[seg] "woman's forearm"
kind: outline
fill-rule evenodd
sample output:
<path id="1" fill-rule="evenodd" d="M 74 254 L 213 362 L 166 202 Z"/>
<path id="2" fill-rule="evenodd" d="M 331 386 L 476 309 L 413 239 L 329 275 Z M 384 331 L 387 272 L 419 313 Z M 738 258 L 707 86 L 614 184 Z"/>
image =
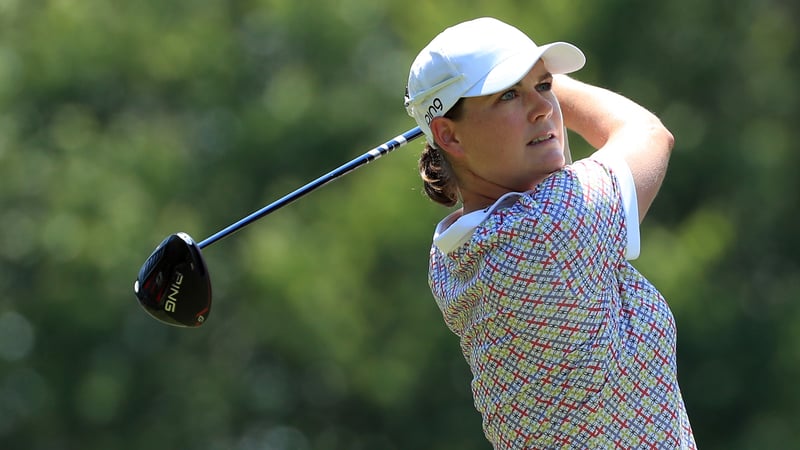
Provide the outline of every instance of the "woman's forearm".
<path id="1" fill-rule="evenodd" d="M 624 158 L 631 170 L 636 186 L 640 220 L 643 218 L 659 189 L 665 175 L 674 140 L 672 135 L 655 115 L 648 110 L 623 96 L 602 88 L 587 84 L 559 74 L 554 79 L 553 89 L 562 109 L 565 126 L 579 134 L 591 145 L 600 151 L 613 152 Z"/>

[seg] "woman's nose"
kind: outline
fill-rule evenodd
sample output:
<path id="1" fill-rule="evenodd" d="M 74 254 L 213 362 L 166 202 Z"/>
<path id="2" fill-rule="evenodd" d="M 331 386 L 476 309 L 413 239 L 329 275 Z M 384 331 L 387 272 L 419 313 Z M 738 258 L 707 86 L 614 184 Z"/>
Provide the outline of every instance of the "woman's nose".
<path id="1" fill-rule="evenodd" d="M 549 99 L 544 96 L 540 91 L 533 89 L 527 95 L 527 100 L 529 103 L 530 110 L 529 117 L 532 123 L 544 119 L 549 118 L 553 112 L 553 106 Z"/>

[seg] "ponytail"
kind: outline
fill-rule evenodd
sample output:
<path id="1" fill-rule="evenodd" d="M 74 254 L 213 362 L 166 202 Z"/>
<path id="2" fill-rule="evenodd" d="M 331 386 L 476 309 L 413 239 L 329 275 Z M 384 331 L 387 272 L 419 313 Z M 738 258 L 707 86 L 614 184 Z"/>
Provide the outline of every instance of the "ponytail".
<path id="1" fill-rule="evenodd" d="M 424 193 L 433 201 L 448 207 L 453 206 L 458 202 L 458 187 L 451 168 L 448 162 L 444 157 L 441 150 L 426 142 L 425 147 L 421 154 L 419 161 L 419 167 L 420 175 L 423 181 Z"/>

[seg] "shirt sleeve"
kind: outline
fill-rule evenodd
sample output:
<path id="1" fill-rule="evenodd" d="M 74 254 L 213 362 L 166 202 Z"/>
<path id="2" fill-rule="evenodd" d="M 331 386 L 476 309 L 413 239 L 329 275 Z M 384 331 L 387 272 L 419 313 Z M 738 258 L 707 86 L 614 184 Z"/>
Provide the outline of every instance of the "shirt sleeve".
<path id="1" fill-rule="evenodd" d="M 633 176 L 629 167 L 622 157 L 611 152 L 605 152 L 599 151 L 590 157 L 608 166 L 617 179 L 619 185 L 625 216 L 625 223 L 627 231 L 627 239 L 625 255 L 627 260 L 635 260 L 640 255 L 640 233 L 638 207 L 638 203 Z"/>

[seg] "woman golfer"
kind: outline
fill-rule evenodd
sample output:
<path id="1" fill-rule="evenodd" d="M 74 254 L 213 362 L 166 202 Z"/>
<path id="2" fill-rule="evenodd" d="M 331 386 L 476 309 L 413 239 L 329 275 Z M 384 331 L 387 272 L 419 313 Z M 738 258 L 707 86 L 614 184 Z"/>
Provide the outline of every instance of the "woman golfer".
<path id="1" fill-rule="evenodd" d="M 667 303 L 660 293 L 627 261 L 639 255 L 639 226 L 663 181 L 674 137 L 653 114 L 622 96 L 564 76 L 583 67 L 586 58 L 574 45 L 560 42 L 539 46 L 517 28 L 487 17 L 448 27 L 420 52 L 410 68 L 405 107 L 427 136 L 427 143 L 419 162 L 427 196 L 446 206 L 462 205 L 437 225 L 430 256 L 429 283 L 448 327 L 460 337 L 461 349 L 471 369 L 474 404 L 482 416 L 485 435 L 496 449 L 571 448 L 695 448 L 694 440 L 677 380 L 675 324 Z M 566 128 L 579 134 L 598 151 L 588 158 L 569 164 Z"/>

